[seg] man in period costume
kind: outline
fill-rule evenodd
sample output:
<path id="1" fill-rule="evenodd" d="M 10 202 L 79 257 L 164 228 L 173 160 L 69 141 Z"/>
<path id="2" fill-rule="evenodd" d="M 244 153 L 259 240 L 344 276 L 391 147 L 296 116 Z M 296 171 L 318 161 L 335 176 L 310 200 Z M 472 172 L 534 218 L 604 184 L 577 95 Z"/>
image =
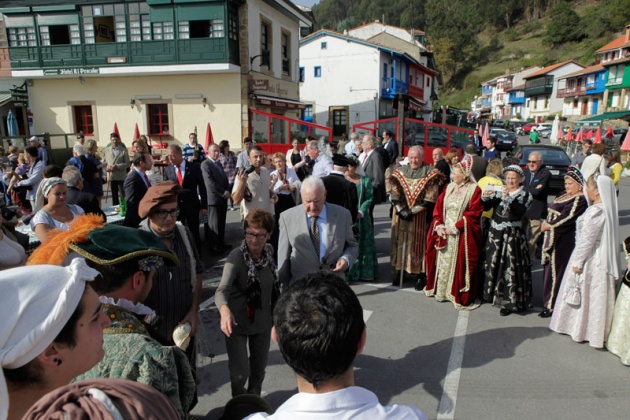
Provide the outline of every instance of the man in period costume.
<path id="1" fill-rule="evenodd" d="M 416 277 L 416 290 L 422 290 L 426 282 L 425 252 L 426 246 L 427 230 L 432 218 L 433 209 L 439 193 L 439 187 L 445 177 L 440 172 L 432 166 L 424 163 L 424 150 L 419 146 L 414 146 L 409 149 L 408 156 L 409 164 L 401 167 L 392 174 L 390 181 L 392 185 L 391 200 L 394 207 L 392 222 L 391 245 L 392 284 L 396 285 L 405 273 Z"/>
<path id="2" fill-rule="evenodd" d="M 27 264 L 42 264 L 65 265 L 78 256 L 85 258 L 88 264 L 100 272 L 101 276 L 91 283 L 95 291 L 99 294 L 103 310 L 111 321 L 111 326 L 104 330 L 104 360 L 76 380 L 101 377 L 128 379 L 148 385 L 165 395 L 173 405 L 182 419 L 186 419 L 196 399 L 196 386 L 191 367 L 183 351 L 174 346 L 166 346 L 153 339 L 143 321 L 146 315 L 153 314 L 153 310 L 142 304 L 152 288 L 153 278 L 158 268 L 164 264 L 173 265 L 179 264 L 178 259 L 160 239 L 148 232 L 116 225 L 105 225 L 101 218 L 95 215 L 83 215 L 76 218 L 71 230 L 58 232 L 32 254 Z"/>
<path id="3" fill-rule="evenodd" d="M 345 178 L 345 171 L 350 161 L 344 155 L 336 154 L 332 157 L 333 163 L 333 169 L 328 176 L 321 177 L 327 191 L 326 198 L 327 202 L 341 206 L 349 210 L 352 216 L 353 223 L 357 222 L 358 212 L 358 199 L 357 188 L 355 184 Z"/>

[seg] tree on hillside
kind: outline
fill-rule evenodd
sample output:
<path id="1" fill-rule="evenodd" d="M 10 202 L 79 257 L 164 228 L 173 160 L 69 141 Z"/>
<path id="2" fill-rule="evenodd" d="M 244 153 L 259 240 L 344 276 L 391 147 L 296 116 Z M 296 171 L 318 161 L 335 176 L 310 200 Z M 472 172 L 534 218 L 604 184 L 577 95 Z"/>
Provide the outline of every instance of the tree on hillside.
<path id="1" fill-rule="evenodd" d="M 550 17 L 550 21 L 547 27 L 547 33 L 544 40 L 547 44 L 553 45 L 557 45 L 568 42 L 581 40 L 585 35 L 580 22 L 581 18 L 573 9 L 569 3 L 562 1 L 554 6 L 551 10 Z"/>
<path id="2" fill-rule="evenodd" d="M 362 24 L 380 20 L 390 25 L 403 27 L 407 29 L 419 29 L 424 30 L 425 26 L 424 11 L 424 0 L 322 0 L 312 8 L 312 9 L 319 28 L 337 29 L 336 28 L 350 29 Z M 354 18 L 354 26 L 350 26 L 349 17 Z"/>

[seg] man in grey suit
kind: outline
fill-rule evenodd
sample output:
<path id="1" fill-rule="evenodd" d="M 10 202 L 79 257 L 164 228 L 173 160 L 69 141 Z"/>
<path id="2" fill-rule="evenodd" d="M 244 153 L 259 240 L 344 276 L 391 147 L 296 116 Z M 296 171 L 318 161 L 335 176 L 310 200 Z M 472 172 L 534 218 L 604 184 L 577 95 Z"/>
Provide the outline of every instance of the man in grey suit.
<path id="1" fill-rule="evenodd" d="M 373 199 L 369 211 L 372 224 L 374 223 L 373 212 L 375 205 L 386 201 L 385 176 L 385 169 L 381 155 L 375 151 L 376 143 L 375 137 L 371 135 L 365 135 L 361 143 L 363 151 L 359 157 L 361 164 L 366 176 L 370 178 L 373 189 Z"/>
<path id="2" fill-rule="evenodd" d="M 215 253 L 221 253 L 230 248 L 225 242 L 225 232 L 227 209 L 227 201 L 230 196 L 228 179 L 218 159 L 220 153 L 219 148 L 216 144 L 211 144 L 208 149 L 208 158 L 202 162 L 201 167 L 203 178 L 207 192 L 208 216 L 208 223 L 210 230 L 210 238 L 211 250 Z"/>
<path id="3" fill-rule="evenodd" d="M 301 190 L 302 206 L 297 206 L 282 213 L 279 220 L 279 228 L 280 234 L 278 256 L 278 278 L 283 287 L 311 272 L 319 270 L 329 270 L 343 277 L 344 273 L 352 266 L 356 259 L 358 251 L 358 245 L 352 232 L 352 218 L 350 212 L 345 208 L 326 202 L 326 191 L 322 180 L 317 177 L 310 177 L 304 180 Z"/>

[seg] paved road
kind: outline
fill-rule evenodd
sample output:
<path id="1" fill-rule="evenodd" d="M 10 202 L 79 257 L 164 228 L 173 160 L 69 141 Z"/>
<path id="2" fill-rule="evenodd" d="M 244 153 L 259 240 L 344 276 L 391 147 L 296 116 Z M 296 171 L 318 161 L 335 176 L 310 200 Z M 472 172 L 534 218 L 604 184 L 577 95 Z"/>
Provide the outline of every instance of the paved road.
<path id="1" fill-rule="evenodd" d="M 596 350 L 550 331 L 549 322 L 536 316 L 541 308 L 542 269 L 537 262 L 533 268 L 535 309 L 526 313 L 500 317 L 496 308 L 486 304 L 473 312 L 457 312 L 450 303 L 439 303 L 414 290 L 410 282 L 402 289 L 392 287 L 389 277 L 389 247 L 390 221 L 386 204 L 375 209 L 375 228 L 380 277 L 374 284 L 357 284 L 352 286 L 362 303 L 367 321 L 368 339 L 364 353 L 356 358 L 356 384 L 374 390 L 384 404 L 404 403 L 418 405 L 430 418 L 449 419 L 526 419 L 539 418 L 562 419 L 585 418 L 618 419 L 627 418 L 630 407 L 627 396 L 630 380 L 628 370 L 616 357 L 604 350 Z M 222 264 L 219 257 L 206 255 L 206 262 L 213 267 L 206 274 L 205 290 L 206 306 L 201 314 L 204 326 L 204 353 L 214 355 L 202 359 L 199 403 L 192 413 L 200 418 L 215 419 L 220 417 L 223 405 L 230 399 L 229 377 L 223 337 L 218 327 L 219 316 L 212 298 Z M 265 397 L 274 408 L 296 392 L 295 379 L 290 369 L 285 365 L 277 347 L 272 343 L 267 374 L 263 387 Z M 620 237 L 625 239 L 630 233 L 630 180 L 623 178 L 619 203 Z M 237 212 L 229 212 L 228 236 L 236 243 L 242 234 Z"/>

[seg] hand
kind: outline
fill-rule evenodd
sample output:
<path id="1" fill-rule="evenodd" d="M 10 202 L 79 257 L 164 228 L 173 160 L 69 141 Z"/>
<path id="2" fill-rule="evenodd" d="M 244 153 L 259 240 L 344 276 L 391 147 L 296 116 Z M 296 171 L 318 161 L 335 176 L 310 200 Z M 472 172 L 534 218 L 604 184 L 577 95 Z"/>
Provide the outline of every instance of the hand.
<path id="1" fill-rule="evenodd" d="M 184 324 L 188 322 L 191 326 L 191 331 L 190 335 L 192 338 L 196 334 L 199 322 L 199 310 L 197 306 L 191 308 L 184 318 L 177 324 L 179 325 Z"/>
<path id="2" fill-rule="evenodd" d="M 238 172 L 237 176 L 242 182 L 243 183 L 247 181 L 248 175 L 243 169 Z"/>
<path id="3" fill-rule="evenodd" d="M 536 188 L 537 189 L 542 189 L 543 187 L 544 186 L 539 184 Z"/>
<path id="4" fill-rule="evenodd" d="M 492 190 L 484 190 L 482 194 L 484 196 L 488 196 L 494 193 L 494 191 Z"/>
<path id="5" fill-rule="evenodd" d="M 208 210 L 206 209 L 201 209 L 200 211 L 200 215 L 205 216 L 207 216 L 208 212 Z"/>
<path id="6" fill-rule="evenodd" d="M 504 186 L 502 192 L 502 196 L 503 198 L 507 198 L 509 194 L 509 192 L 507 186 Z"/>
<path id="7" fill-rule="evenodd" d="M 541 225 L 540 230 L 541 232 L 545 232 L 550 230 L 550 226 L 545 222 L 544 221 Z"/>
<path id="8" fill-rule="evenodd" d="M 573 272 L 576 274 L 581 274 L 582 272 L 582 268 L 577 267 L 573 267 Z"/>
<path id="9" fill-rule="evenodd" d="M 188 160 L 188 162 L 193 162 L 194 161 L 194 157 L 190 157 L 186 160 Z"/>
<path id="10" fill-rule="evenodd" d="M 347 262 L 344 258 L 340 258 L 337 262 L 335 268 L 331 271 L 334 272 L 344 272 L 346 271 L 348 267 L 348 263 Z"/>
<path id="11" fill-rule="evenodd" d="M 446 234 L 446 229 L 443 227 L 439 228 L 438 228 L 436 232 L 437 232 L 438 236 L 444 238 Z"/>
<path id="12" fill-rule="evenodd" d="M 404 209 L 399 212 L 399 216 L 402 220 L 406 220 L 407 221 L 412 219 L 413 214 L 410 209 Z"/>
<path id="13" fill-rule="evenodd" d="M 220 324 L 221 331 L 228 337 L 230 337 L 232 333 L 232 327 L 238 325 L 233 316 L 227 305 L 223 305 L 220 310 L 221 319 Z"/>
<path id="14" fill-rule="evenodd" d="M 231 194 L 227 192 L 223 195 L 223 197 L 226 201 L 227 200 L 231 197 Z"/>
<path id="15" fill-rule="evenodd" d="M 277 203 L 279 199 L 278 194 L 277 196 L 274 192 L 271 197 L 272 200 L 274 204 L 278 204 Z"/>
<path id="16" fill-rule="evenodd" d="M 445 230 L 446 235 L 453 235 L 454 233 L 453 228 L 449 227 L 448 226 Z"/>

